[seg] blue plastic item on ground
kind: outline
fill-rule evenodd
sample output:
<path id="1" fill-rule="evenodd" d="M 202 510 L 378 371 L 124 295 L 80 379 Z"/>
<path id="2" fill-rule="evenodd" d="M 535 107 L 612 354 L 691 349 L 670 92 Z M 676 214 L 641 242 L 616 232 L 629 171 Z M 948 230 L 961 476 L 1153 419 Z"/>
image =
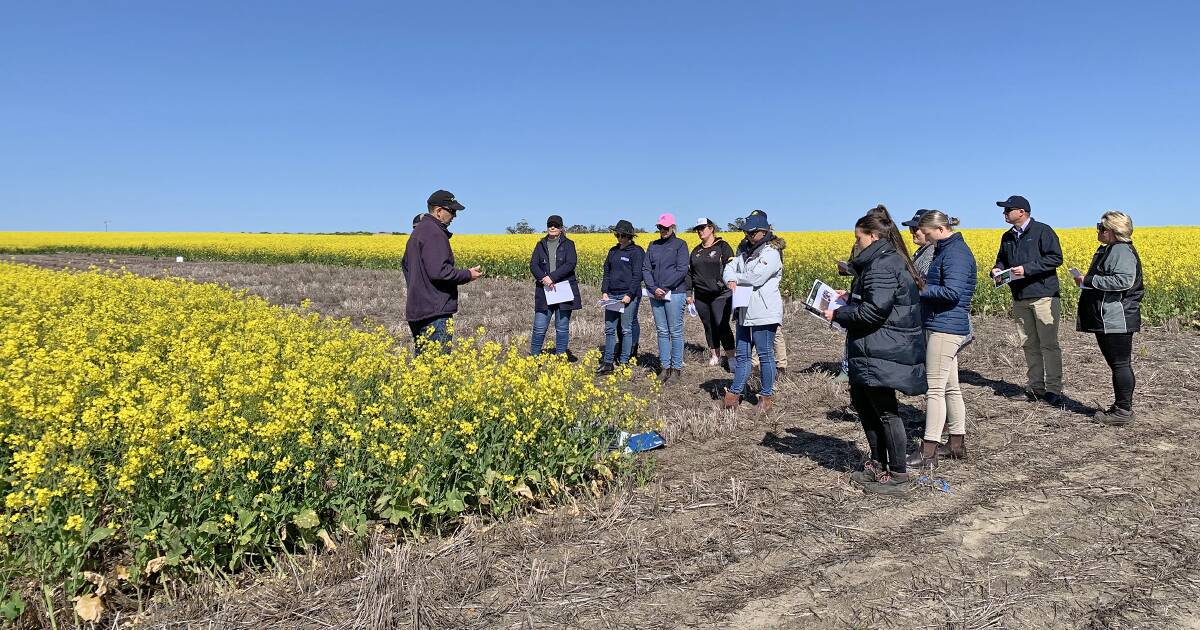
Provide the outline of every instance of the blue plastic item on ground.
<path id="1" fill-rule="evenodd" d="M 945 479 L 933 479 L 928 476 L 921 476 L 916 480 L 919 484 L 931 487 L 936 490 L 946 493 L 950 493 L 950 485 Z"/>
<path id="2" fill-rule="evenodd" d="M 629 435 L 624 439 L 625 447 L 625 452 L 630 453 L 642 452 L 659 448 L 665 446 L 665 440 L 661 435 L 653 431 Z"/>

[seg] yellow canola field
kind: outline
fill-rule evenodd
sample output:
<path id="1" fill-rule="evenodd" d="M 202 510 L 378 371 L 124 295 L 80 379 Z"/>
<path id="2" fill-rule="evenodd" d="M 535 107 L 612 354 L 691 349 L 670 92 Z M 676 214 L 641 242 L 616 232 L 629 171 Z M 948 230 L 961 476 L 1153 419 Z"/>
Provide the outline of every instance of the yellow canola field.
<path id="1" fill-rule="evenodd" d="M 0 253 L 70 251 L 131 254 L 172 257 L 180 255 L 193 260 L 233 260 L 262 263 L 303 262 L 396 269 L 403 254 L 406 237 L 398 235 L 324 235 L 208 233 L 9 233 L 0 233 Z M 1151 322 L 1161 322 L 1174 317 L 1192 323 L 1200 312 L 1200 227 L 1157 227 L 1135 229 L 1135 243 L 1143 259 L 1147 289 L 1143 310 Z M 783 289 L 790 294 L 805 293 L 817 277 L 844 288 L 848 281 L 835 275 L 834 261 L 847 258 L 853 238 L 849 231 L 831 232 L 780 232 L 787 243 Z M 528 261 L 533 245 L 541 235 L 459 235 L 452 240 L 460 266 L 482 265 L 490 275 L 522 279 L 529 277 Z M 962 231 L 977 258 L 982 284 L 976 298 L 976 312 L 998 312 L 1010 304 L 1008 290 L 991 288 L 985 274 L 992 266 L 1002 229 Z M 1092 228 L 1058 229 L 1066 260 L 1060 274 L 1065 304 L 1072 305 L 1079 295 L 1066 271 L 1071 265 L 1085 271 L 1097 245 Z M 603 259 L 615 240 L 608 234 L 570 235 L 577 242 L 580 261 L 577 274 L 582 282 L 595 286 L 600 282 Z M 725 238 L 736 246 L 740 234 L 725 234 Z M 682 236 L 694 246 L 698 239 L 691 233 Z M 653 236 L 641 235 L 637 241 L 644 246 Z"/>
<path id="2" fill-rule="evenodd" d="M 383 519 L 406 528 L 422 527 L 462 513 L 500 514 L 525 501 L 555 497 L 571 486 L 602 484 L 626 459 L 606 452 L 610 432 L 648 423 L 646 392 L 630 393 L 628 368 L 597 381 L 594 352 L 575 366 L 552 355 L 534 357 L 460 333 L 452 352 L 412 358 L 385 330 L 361 330 L 302 309 L 287 309 L 214 285 L 91 272 L 56 272 L 0 261 L 0 602 L 31 582 L 69 597 L 90 589 L 84 572 L 111 573 L 119 562 L 135 582 L 160 570 L 174 574 L 267 562 L 278 551 L 347 531 L 363 534 L 369 520 Z"/>

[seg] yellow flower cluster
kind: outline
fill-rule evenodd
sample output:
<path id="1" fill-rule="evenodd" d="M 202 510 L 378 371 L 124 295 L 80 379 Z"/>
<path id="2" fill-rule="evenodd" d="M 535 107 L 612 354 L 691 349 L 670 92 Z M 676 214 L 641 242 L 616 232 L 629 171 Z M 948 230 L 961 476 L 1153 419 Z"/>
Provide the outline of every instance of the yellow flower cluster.
<path id="1" fill-rule="evenodd" d="M 614 460 L 603 456 L 612 432 L 647 425 L 647 401 L 632 385 L 629 369 L 596 381 L 594 352 L 576 366 L 551 355 L 533 357 L 464 335 L 445 354 L 429 352 L 414 360 L 383 329 L 365 331 L 305 310 L 289 310 L 214 285 L 142 278 L 122 273 L 56 272 L 0 261 L 0 569 L 7 575 L 52 583 L 65 579 L 68 594 L 85 586 L 81 576 L 120 556 L 132 559 L 135 576 L 154 558 L 169 568 L 191 565 L 233 567 L 266 559 L 286 545 L 315 540 L 336 528 L 363 533 L 369 520 L 383 519 L 409 528 L 467 512 L 500 514 L 529 499 L 541 500 L 609 473 Z"/>
<path id="2" fill-rule="evenodd" d="M 404 253 L 405 235 L 317 235 L 206 233 L 9 233 L 0 233 L 0 252 L 78 251 L 169 256 L 183 255 L 189 259 L 236 260 L 267 263 L 296 261 L 395 269 Z M 1200 227 L 1137 228 L 1134 239 L 1143 260 L 1147 289 L 1143 312 L 1151 322 L 1179 316 L 1190 322 L 1200 311 Z M 845 287 L 846 281 L 836 277 L 835 260 L 845 260 L 853 243 L 849 229 L 837 232 L 780 232 L 787 243 L 782 289 L 789 294 L 805 294 L 815 278 Z M 489 275 L 527 279 L 529 254 L 540 235 L 455 235 L 453 243 L 458 259 L 466 265 L 482 265 Z M 1008 290 L 991 288 L 986 275 L 992 266 L 1002 230 L 984 230 L 964 230 L 964 235 L 976 255 L 982 284 L 976 298 L 977 312 L 996 312 L 1009 306 Z M 1098 245 L 1092 228 L 1058 229 L 1066 261 L 1060 272 L 1065 303 L 1073 303 L 1078 294 L 1065 268 L 1072 266 L 1084 271 Z M 582 282 L 598 285 L 602 274 L 602 263 L 615 238 L 605 234 L 573 235 L 580 258 L 577 274 Z M 725 238 L 736 247 L 740 234 L 725 234 Z M 693 245 L 698 241 L 694 234 L 681 235 Z M 644 246 L 653 236 L 644 234 L 638 240 Z"/>

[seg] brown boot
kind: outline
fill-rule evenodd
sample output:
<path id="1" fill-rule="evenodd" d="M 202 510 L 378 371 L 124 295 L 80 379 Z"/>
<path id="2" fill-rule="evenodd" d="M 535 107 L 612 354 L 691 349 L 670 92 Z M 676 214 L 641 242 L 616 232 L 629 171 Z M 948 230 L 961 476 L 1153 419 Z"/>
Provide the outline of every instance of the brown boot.
<path id="1" fill-rule="evenodd" d="M 727 410 L 732 410 L 737 408 L 741 401 L 741 396 L 732 392 L 726 392 L 722 402 L 722 407 Z"/>
<path id="2" fill-rule="evenodd" d="M 756 412 L 761 415 L 765 415 L 769 413 L 773 404 L 773 396 L 759 395 L 759 401 L 756 407 Z"/>
<path id="3" fill-rule="evenodd" d="M 923 440 L 919 449 L 906 458 L 906 465 L 921 470 L 932 470 L 938 468 L 938 449 L 939 443 L 935 441 Z"/>
<path id="4" fill-rule="evenodd" d="M 944 445 L 940 445 L 937 450 L 937 455 L 951 459 L 967 459 L 967 451 L 965 445 L 965 435 L 956 435 L 950 434 L 948 443 Z"/>

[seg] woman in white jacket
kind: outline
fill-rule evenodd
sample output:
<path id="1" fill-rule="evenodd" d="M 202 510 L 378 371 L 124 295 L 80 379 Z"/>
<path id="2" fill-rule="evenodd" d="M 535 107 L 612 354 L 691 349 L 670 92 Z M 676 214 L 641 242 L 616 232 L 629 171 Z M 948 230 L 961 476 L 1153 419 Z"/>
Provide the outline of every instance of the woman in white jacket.
<path id="1" fill-rule="evenodd" d="M 746 218 L 743 227 L 746 237 L 739 247 L 735 257 L 725 268 L 723 279 L 735 293 L 734 303 L 739 304 L 737 295 L 749 292 L 748 305 L 736 308 L 736 356 L 733 384 L 724 396 L 723 405 L 724 409 L 734 409 L 739 405 L 751 368 L 751 348 L 756 349 L 759 359 L 762 385 L 757 410 L 765 415 L 772 407 L 776 374 L 774 347 L 777 328 L 782 321 L 783 303 L 779 288 L 782 271 L 782 260 L 779 250 L 771 244 L 776 239 L 770 230 L 766 214 L 756 213 Z"/>

